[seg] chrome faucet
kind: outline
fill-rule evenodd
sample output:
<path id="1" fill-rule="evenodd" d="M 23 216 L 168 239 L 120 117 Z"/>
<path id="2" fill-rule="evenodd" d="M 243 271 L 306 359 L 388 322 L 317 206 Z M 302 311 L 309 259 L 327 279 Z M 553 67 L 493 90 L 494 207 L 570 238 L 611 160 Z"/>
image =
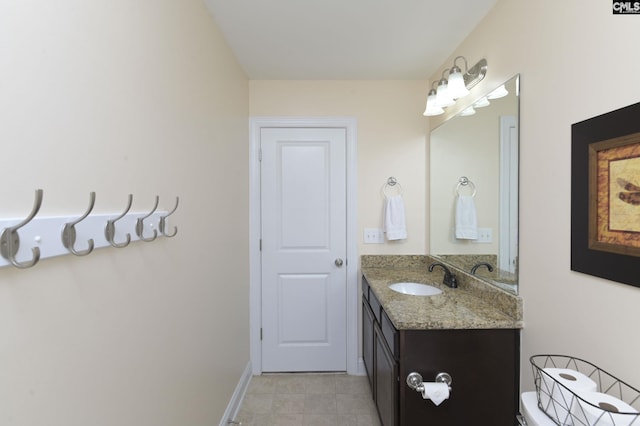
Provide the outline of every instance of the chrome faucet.
<path id="1" fill-rule="evenodd" d="M 493 268 L 494 269 L 489 263 L 485 262 L 480 262 L 473 266 L 470 272 L 473 276 L 474 275 L 479 267 L 485 266 L 488 270 L 489 272 L 493 272 Z"/>
<path id="2" fill-rule="evenodd" d="M 451 288 L 457 288 L 457 278 L 444 264 L 439 262 L 436 262 L 431 264 L 428 268 L 429 272 L 433 272 L 434 266 L 440 266 L 444 271 L 444 275 L 443 284 L 444 284 Z"/>

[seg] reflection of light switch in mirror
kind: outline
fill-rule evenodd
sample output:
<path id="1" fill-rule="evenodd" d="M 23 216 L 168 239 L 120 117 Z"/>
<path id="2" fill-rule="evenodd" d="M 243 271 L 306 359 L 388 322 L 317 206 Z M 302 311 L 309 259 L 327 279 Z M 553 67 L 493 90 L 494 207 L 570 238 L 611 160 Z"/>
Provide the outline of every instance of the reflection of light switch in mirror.
<path id="1" fill-rule="evenodd" d="M 378 228 L 364 228 L 364 244 L 380 244 L 384 243 L 384 234 L 382 229 Z"/>
<path id="2" fill-rule="evenodd" d="M 479 243 L 491 243 L 493 239 L 492 238 L 492 228 L 478 228 L 478 236 L 477 240 L 474 240 L 474 242 Z"/>

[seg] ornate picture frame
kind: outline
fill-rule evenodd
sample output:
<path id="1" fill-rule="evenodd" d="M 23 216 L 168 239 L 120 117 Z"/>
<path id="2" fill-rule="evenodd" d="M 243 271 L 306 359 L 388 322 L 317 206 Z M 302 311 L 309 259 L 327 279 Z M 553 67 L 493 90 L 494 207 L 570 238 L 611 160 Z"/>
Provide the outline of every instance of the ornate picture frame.
<path id="1" fill-rule="evenodd" d="M 571 240 L 571 269 L 580 272 L 640 287 L 640 102 L 572 125 Z"/>

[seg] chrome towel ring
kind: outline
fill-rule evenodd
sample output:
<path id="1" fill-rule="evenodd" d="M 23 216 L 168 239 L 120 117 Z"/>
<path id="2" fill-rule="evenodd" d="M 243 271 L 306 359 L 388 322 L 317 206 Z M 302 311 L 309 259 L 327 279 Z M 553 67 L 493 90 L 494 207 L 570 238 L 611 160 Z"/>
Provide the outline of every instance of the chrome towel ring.
<path id="1" fill-rule="evenodd" d="M 387 179 L 387 181 L 383 186 L 381 191 L 383 196 L 387 199 L 390 195 L 386 192 L 390 188 L 395 188 L 396 190 L 396 195 L 402 195 L 403 191 L 402 187 L 399 182 L 395 177 L 392 176 Z"/>
<path id="2" fill-rule="evenodd" d="M 472 192 L 470 195 L 473 197 L 476 195 L 476 185 L 465 176 L 461 176 L 459 179 L 458 183 L 457 183 L 455 191 L 458 196 L 463 195 L 462 193 L 461 195 L 461 187 L 469 188 Z"/>

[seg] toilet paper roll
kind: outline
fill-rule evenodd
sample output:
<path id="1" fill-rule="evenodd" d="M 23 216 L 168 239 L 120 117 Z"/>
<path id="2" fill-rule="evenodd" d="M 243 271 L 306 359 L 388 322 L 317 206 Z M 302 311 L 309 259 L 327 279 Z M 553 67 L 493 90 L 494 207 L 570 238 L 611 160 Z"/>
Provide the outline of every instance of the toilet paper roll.
<path id="1" fill-rule="evenodd" d="M 575 370 L 563 368 L 545 368 L 541 374 L 542 379 L 540 393 L 540 399 L 543 410 L 555 421 L 562 425 L 571 425 L 572 423 L 569 413 L 575 398 L 573 392 L 579 391 L 592 392 L 597 392 L 597 384 L 587 376 Z"/>
<path id="2" fill-rule="evenodd" d="M 446 383 L 434 382 L 422 382 L 423 387 L 422 394 L 423 399 L 429 399 L 437 406 L 441 404 L 445 400 L 449 398 L 449 388 Z"/>
<path id="3" fill-rule="evenodd" d="M 571 412 L 574 417 L 581 422 L 573 422 L 579 424 L 606 426 L 627 426 L 631 424 L 639 424 L 640 416 L 637 410 L 619 399 L 607 394 L 596 392 L 587 392 L 579 391 L 575 393 L 583 400 L 576 398 L 572 407 Z M 632 414 L 622 414 L 624 413 L 634 413 Z M 637 418 L 639 420 L 634 422 Z"/>

